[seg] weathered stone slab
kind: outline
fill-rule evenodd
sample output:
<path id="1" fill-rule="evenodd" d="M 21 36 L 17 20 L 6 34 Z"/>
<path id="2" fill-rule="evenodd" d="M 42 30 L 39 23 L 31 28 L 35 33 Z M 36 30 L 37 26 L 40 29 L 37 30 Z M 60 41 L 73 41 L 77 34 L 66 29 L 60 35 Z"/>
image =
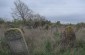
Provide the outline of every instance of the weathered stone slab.
<path id="1" fill-rule="evenodd" d="M 8 44 L 13 55 L 28 55 L 28 48 L 23 34 L 21 30 L 17 28 L 12 28 L 10 29 L 5 32 L 5 36 L 7 44 Z"/>

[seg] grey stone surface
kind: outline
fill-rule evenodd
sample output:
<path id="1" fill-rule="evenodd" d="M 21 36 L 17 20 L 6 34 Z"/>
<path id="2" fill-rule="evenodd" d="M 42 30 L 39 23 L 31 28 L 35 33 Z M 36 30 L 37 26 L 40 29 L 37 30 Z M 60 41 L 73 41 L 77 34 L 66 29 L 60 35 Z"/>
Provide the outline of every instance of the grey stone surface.
<path id="1" fill-rule="evenodd" d="M 24 36 L 21 30 L 17 28 L 12 28 L 10 29 L 5 32 L 5 38 L 7 43 L 10 48 L 12 55 L 29 55 L 28 52 L 29 52 L 28 49 Z"/>

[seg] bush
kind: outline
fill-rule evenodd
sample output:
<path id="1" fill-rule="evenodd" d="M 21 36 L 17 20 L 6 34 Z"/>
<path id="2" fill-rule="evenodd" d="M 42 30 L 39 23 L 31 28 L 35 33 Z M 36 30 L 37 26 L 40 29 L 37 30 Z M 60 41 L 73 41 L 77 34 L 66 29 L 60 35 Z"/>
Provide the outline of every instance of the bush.
<path id="1" fill-rule="evenodd" d="M 76 41 L 76 37 L 74 31 L 72 27 L 69 26 L 65 28 L 65 30 L 62 35 L 62 41 L 61 39 L 62 43 L 63 46 L 61 47 L 69 48 L 67 47 L 72 47 L 70 48 L 74 47 L 75 41 Z"/>
<path id="2" fill-rule="evenodd" d="M 6 23 L 5 22 L 3 18 L 0 18 L 0 24 Z"/>
<path id="3" fill-rule="evenodd" d="M 3 38 L 1 41 L 0 39 L 0 55 L 11 55 L 11 53 L 8 46 L 7 45 L 4 40 Z"/>

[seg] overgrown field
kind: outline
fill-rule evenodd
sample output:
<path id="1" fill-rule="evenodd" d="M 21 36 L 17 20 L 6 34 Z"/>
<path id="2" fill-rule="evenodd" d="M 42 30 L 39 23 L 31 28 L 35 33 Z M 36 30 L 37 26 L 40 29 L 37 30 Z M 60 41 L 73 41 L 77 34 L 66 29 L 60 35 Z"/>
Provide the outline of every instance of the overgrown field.
<path id="1" fill-rule="evenodd" d="M 60 45 L 61 43 L 61 35 L 60 31 L 63 31 L 59 29 L 52 29 L 46 30 L 37 28 L 35 29 L 30 29 L 24 28 L 24 34 L 28 47 L 30 51 L 30 54 L 33 55 L 85 55 L 85 29 L 84 28 L 80 29 L 76 32 L 75 31 L 76 36 L 76 40 L 75 47 L 71 48 L 63 49 L 62 50 Z M 11 55 L 9 48 L 5 43 L 4 40 L 4 31 L 2 31 L 6 29 L 2 28 L 2 30 L 0 27 L 0 37 L 1 35 L 0 39 L 1 37 L 0 42 L 0 55 Z"/>

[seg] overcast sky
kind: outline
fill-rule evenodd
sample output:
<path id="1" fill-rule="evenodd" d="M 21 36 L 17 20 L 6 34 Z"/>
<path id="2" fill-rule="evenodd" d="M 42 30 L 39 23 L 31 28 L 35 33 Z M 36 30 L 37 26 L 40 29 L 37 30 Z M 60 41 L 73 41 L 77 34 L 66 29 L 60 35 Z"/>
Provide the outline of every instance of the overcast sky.
<path id="1" fill-rule="evenodd" d="M 43 16 L 47 17 L 47 19 L 53 21 L 51 22 L 55 22 L 59 20 L 60 21 L 63 23 L 72 23 L 85 22 L 85 0 L 21 0 L 24 2 L 28 5 L 30 9 L 31 9 L 35 12 L 38 13 Z M 14 0 L 0 0 L 0 17 L 8 18 L 12 19 L 11 16 L 11 11 L 12 13 L 11 9 L 14 8 L 14 3 L 13 5 Z"/>

